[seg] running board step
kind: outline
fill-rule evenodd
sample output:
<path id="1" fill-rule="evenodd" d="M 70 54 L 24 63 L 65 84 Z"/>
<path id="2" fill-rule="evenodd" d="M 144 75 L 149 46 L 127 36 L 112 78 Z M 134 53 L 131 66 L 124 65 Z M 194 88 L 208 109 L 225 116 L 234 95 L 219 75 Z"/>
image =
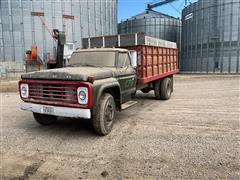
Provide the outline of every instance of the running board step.
<path id="1" fill-rule="evenodd" d="M 123 104 L 122 105 L 122 110 L 124 110 L 138 103 L 136 102 L 138 101 L 129 101 Z"/>

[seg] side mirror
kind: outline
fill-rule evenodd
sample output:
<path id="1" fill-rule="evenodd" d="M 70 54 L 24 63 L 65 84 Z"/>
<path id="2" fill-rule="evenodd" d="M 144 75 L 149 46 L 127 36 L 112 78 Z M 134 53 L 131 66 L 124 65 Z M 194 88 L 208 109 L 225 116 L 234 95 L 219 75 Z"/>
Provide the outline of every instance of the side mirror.
<path id="1" fill-rule="evenodd" d="M 136 68 L 137 66 L 137 52 L 132 50 L 130 51 L 131 59 L 131 64 L 133 68 Z"/>

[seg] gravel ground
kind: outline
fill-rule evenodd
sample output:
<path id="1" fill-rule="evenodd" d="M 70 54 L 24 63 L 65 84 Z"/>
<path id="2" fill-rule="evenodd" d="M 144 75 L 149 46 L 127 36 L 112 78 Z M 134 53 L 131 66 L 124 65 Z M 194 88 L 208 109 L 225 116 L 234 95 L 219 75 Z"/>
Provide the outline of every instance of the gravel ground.
<path id="1" fill-rule="evenodd" d="M 240 175 L 240 145 L 239 102 L 240 76 L 214 75 L 176 75 L 174 93 L 170 101 L 155 101 L 153 92 L 147 94 L 137 93 L 138 104 L 118 114 L 112 134 L 104 137 L 99 137 L 94 134 L 89 123 L 85 120 L 61 118 L 56 124 L 46 127 L 40 126 L 35 122 L 31 113 L 19 110 L 18 105 L 20 101 L 18 94 L 6 92 L 1 94 L 1 179 L 105 179 L 173 179 L 177 178 L 190 179 L 238 179 Z"/>

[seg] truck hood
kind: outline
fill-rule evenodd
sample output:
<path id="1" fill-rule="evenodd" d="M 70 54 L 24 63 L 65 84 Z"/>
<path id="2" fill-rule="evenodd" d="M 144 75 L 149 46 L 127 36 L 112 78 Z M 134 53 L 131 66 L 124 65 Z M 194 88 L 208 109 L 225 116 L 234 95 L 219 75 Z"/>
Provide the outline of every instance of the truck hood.
<path id="1" fill-rule="evenodd" d="M 90 67 L 65 67 L 67 68 L 62 68 L 46 70 L 39 71 L 28 73 L 21 75 L 22 79 L 37 79 L 56 80 L 70 80 L 87 81 L 88 77 L 93 77 L 96 79 L 95 80 L 113 77 L 114 75 L 114 68 L 108 68 Z"/>

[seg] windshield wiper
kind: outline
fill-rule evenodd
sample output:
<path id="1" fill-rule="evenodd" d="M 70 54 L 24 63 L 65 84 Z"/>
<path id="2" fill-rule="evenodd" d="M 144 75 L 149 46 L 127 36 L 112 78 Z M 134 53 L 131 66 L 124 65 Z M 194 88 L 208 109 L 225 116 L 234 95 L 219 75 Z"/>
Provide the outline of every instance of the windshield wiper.
<path id="1" fill-rule="evenodd" d="M 78 64 L 70 64 L 66 65 L 66 67 L 75 67 L 80 65 Z"/>
<path id="2" fill-rule="evenodd" d="M 84 66 L 95 67 L 99 67 L 94 65 L 88 64 L 83 64 L 80 66 Z"/>
<path id="3" fill-rule="evenodd" d="M 96 67 L 98 67 L 93 65 L 87 64 L 69 64 L 71 65 L 67 65 L 67 67 L 72 67 L 83 66 Z"/>
<path id="4" fill-rule="evenodd" d="M 104 66 L 99 66 L 88 64 L 69 64 L 71 65 L 67 65 L 67 67 L 73 67 L 82 66 L 93 67 L 97 67 L 101 68 Z"/>

